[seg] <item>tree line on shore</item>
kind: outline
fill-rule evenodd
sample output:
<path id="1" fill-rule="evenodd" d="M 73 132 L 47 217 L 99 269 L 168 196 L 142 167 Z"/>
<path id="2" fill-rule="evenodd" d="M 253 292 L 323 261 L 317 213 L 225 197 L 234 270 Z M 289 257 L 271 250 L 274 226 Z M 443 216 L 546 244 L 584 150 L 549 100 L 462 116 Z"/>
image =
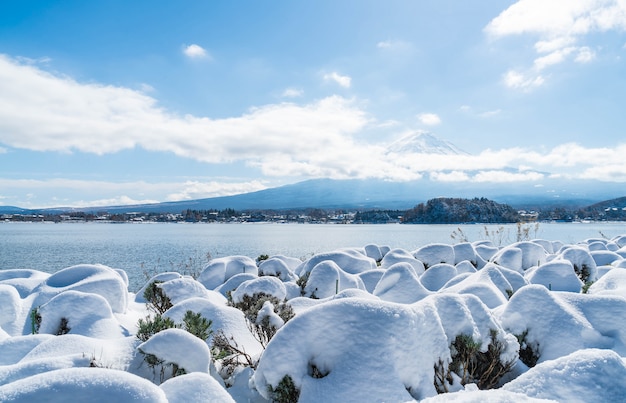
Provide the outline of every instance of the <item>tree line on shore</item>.
<path id="1" fill-rule="evenodd" d="M 626 197 L 603 202 L 581 208 L 549 207 L 529 211 L 515 209 L 509 205 L 500 203 L 484 198 L 463 199 L 463 198 L 442 198 L 430 199 L 407 210 L 395 210 L 373 209 L 362 210 L 307 208 L 283 210 L 248 210 L 238 211 L 231 208 L 220 210 L 215 209 L 203 210 L 186 209 L 179 214 L 131 212 L 133 213 L 83 212 L 77 211 L 61 213 L 15 214 L 6 214 L 1 217 L 3 221 L 92 222 L 194 222 L 268 222 L 368 224 L 396 223 L 419 224 L 495 223 L 508 223 L 542 221 L 557 221 L 566 222 L 578 220 L 603 221 L 626 221 Z"/>

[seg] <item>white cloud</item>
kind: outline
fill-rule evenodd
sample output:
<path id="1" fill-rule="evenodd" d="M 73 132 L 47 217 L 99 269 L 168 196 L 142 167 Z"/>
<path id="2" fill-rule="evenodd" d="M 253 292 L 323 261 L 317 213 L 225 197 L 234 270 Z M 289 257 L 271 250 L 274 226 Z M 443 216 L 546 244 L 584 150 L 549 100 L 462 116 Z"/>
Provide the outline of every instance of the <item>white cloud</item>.
<path id="1" fill-rule="evenodd" d="M 564 144 L 544 152 L 520 148 L 484 151 L 477 155 L 440 156 L 436 155 L 386 155 L 384 144 L 369 144 L 359 136 L 366 129 L 376 129 L 379 123 L 359 108 L 356 101 L 337 96 L 331 96 L 307 104 L 283 103 L 260 106 L 238 116 L 220 119 L 172 114 L 160 107 L 155 99 L 140 92 L 126 88 L 76 82 L 70 78 L 55 76 L 35 66 L 22 64 L 0 55 L 0 142 L 3 146 L 31 150 L 104 154 L 137 147 L 147 150 L 171 152 L 181 157 L 212 163 L 242 161 L 266 175 L 281 177 L 375 178 L 399 181 L 418 179 L 431 172 L 449 172 L 438 176 L 440 180 L 451 180 L 467 171 L 503 171 L 508 167 L 525 166 L 524 177 L 530 181 L 537 170 L 575 177 L 582 175 L 605 180 L 622 180 L 621 172 L 626 171 L 626 143 L 604 148 L 588 148 L 575 144 Z M 134 200 L 163 200 L 163 195 L 169 195 L 170 199 L 208 197 L 234 192 L 259 190 L 264 183 L 234 181 L 218 182 L 195 180 L 180 184 L 148 184 L 137 182 L 124 184 L 84 182 L 61 182 L 31 183 L 23 189 L 36 189 L 46 185 L 48 189 L 74 189 L 84 194 L 94 190 L 109 190 L 107 194 L 124 195 Z M 474 179 L 494 180 L 504 175 L 484 174 Z M 437 115 L 430 114 L 430 122 L 441 121 Z M 0 187 L 5 195 L 6 182 L 0 181 Z M 98 200 L 110 197 L 94 195 L 91 199 Z M 523 77 L 516 85 L 525 86 Z"/>
<path id="2" fill-rule="evenodd" d="M 335 72 L 330 72 L 332 73 L 328 73 L 324 74 L 323 79 L 326 81 L 331 81 L 336 83 L 342 87 L 346 88 L 350 88 L 351 84 L 351 77 L 344 75 L 340 75 L 339 73 Z"/>
<path id="3" fill-rule="evenodd" d="M 281 96 L 285 98 L 294 98 L 301 97 L 304 93 L 305 92 L 301 89 L 293 88 L 288 88 L 283 91 Z"/>
<path id="4" fill-rule="evenodd" d="M 534 67 L 538 72 L 550 66 L 562 63 L 567 57 L 569 55 L 576 50 L 574 47 L 568 47 L 566 48 L 558 49 L 544 56 L 539 57 L 534 60 Z"/>
<path id="5" fill-rule="evenodd" d="M 387 40 L 385 41 L 381 41 L 376 44 L 377 48 L 385 50 L 402 51 L 410 51 L 413 49 L 413 45 L 408 42 L 400 40 Z"/>
<path id="6" fill-rule="evenodd" d="M 486 111 L 478 114 L 479 117 L 484 118 L 490 118 L 498 115 L 502 112 L 501 109 L 496 109 L 494 110 Z"/>
<path id="7" fill-rule="evenodd" d="M 465 182 L 470 180 L 470 176 L 466 172 L 460 171 L 453 171 L 449 172 L 432 172 L 430 175 L 431 180 L 442 182 Z"/>
<path id="8" fill-rule="evenodd" d="M 185 181 L 177 192 L 169 194 L 166 199 L 168 201 L 173 201 L 188 200 L 204 198 L 226 196 L 251 192 L 262 190 L 268 188 L 261 181 L 255 180 L 255 181 L 227 183 L 212 181 L 207 182 L 195 181 Z"/>
<path id="9" fill-rule="evenodd" d="M 582 47 L 578 49 L 578 53 L 576 56 L 575 61 L 579 63 L 588 63 L 595 59 L 595 52 L 588 47 Z"/>
<path id="10" fill-rule="evenodd" d="M 190 44 L 192 45 L 184 46 L 183 49 L 183 53 L 188 57 L 192 59 L 210 59 L 210 55 L 209 54 L 205 49 L 200 46 L 196 44 Z"/>
<path id="11" fill-rule="evenodd" d="M 441 121 L 440 117 L 436 114 L 432 113 L 422 113 L 417 116 L 419 121 L 423 124 L 429 126 L 433 126 L 438 125 L 442 122 Z"/>
<path id="12" fill-rule="evenodd" d="M 617 0 L 548 1 L 540 0 L 519 0 L 505 10 L 488 24 L 484 29 L 487 34 L 494 38 L 498 38 L 511 35 L 532 35 L 539 38 L 535 45 L 535 51 L 539 54 L 548 54 L 536 58 L 533 64 L 535 72 L 530 71 L 524 75 L 532 75 L 550 66 L 565 62 L 569 59 L 581 63 L 587 63 L 595 59 L 595 51 L 588 46 L 578 45 L 588 34 L 612 31 L 626 31 L 626 2 Z M 512 88 L 530 89 L 530 86 L 508 85 Z"/>
<path id="13" fill-rule="evenodd" d="M 533 172 L 525 172 L 521 173 L 504 171 L 499 171 L 495 170 L 493 171 L 485 171 L 477 173 L 472 179 L 473 182 L 482 182 L 499 183 L 518 182 L 535 181 L 543 179 L 545 177 L 541 173 Z"/>
<path id="14" fill-rule="evenodd" d="M 23 191 L 37 189 L 38 194 L 52 194 L 57 196 L 51 198 L 55 204 L 39 204 L 37 194 L 26 195 L 22 200 L 12 200 L 13 203 L 26 208 L 34 208 L 57 207 L 61 205 L 76 207 L 84 207 L 156 203 L 163 201 L 175 201 L 233 195 L 266 189 L 268 187 L 259 180 L 245 181 L 216 181 L 190 180 L 183 182 L 174 182 L 170 181 L 154 183 L 142 181 L 119 182 L 82 180 L 59 178 L 44 180 L 22 179 L 6 179 L 0 178 L 0 187 L 6 191 L 15 194 L 19 194 Z M 110 197 L 111 194 L 120 196 Z"/>
<path id="15" fill-rule="evenodd" d="M 159 107 L 155 99 L 142 93 L 127 88 L 80 83 L 66 77 L 58 77 L 32 66 L 22 65 L 6 57 L 0 56 L 0 143 L 13 147 L 41 151 L 77 151 L 102 154 L 138 147 L 148 150 L 172 152 L 178 156 L 216 163 L 240 160 L 264 162 L 285 154 L 300 160 L 308 160 L 330 148 L 356 149 L 352 136 L 369 122 L 364 112 L 355 106 L 353 101 L 337 96 L 331 96 L 308 104 L 280 103 L 253 108 L 243 115 L 224 119 L 174 115 Z"/>
<path id="16" fill-rule="evenodd" d="M 526 90 L 530 90 L 543 84 L 546 80 L 540 75 L 528 75 L 514 70 L 510 70 L 504 75 L 503 80 L 506 86 L 510 88 Z"/>

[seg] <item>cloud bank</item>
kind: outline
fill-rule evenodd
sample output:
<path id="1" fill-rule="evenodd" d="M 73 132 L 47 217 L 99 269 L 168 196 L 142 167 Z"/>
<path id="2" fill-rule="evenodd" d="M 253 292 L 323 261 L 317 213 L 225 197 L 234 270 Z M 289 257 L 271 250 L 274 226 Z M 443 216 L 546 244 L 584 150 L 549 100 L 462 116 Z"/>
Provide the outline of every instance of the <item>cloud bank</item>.
<path id="1" fill-rule="evenodd" d="M 304 104 L 285 102 L 256 107 L 239 116 L 217 119 L 187 115 L 176 115 L 159 106 L 157 100 L 142 92 L 122 87 L 78 82 L 69 77 L 53 74 L 37 66 L 0 55 L 0 152 L 8 152 L 12 149 L 24 149 L 40 151 L 93 153 L 100 155 L 138 147 L 148 150 L 170 152 L 180 157 L 211 163 L 243 162 L 269 177 L 293 178 L 324 177 L 339 179 L 356 178 L 375 178 L 399 181 L 419 179 L 429 174 L 432 179 L 446 181 L 537 181 L 543 176 L 535 172 L 548 172 L 569 177 L 619 182 L 626 182 L 626 143 L 612 147 L 586 148 L 576 144 L 566 144 L 541 152 L 527 148 L 495 150 L 488 149 L 477 155 L 442 156 L 438 155 L 396 154 L 386 152 L 386 144 L 367 142 L 359 138 L 360 133 L 381 124 L 363 108 L 358 100 L 332 95 Z M 168 200 L 216 196 L 263 189 L 264 183 L 249 181 L 229 184 L 193 182 L 171 185 Z M 438 124 L 441 120 L 436 114 L 423 114 L 419 117 L 426 124 Z M 512 167 L 525 167 L 521 173 L 511 177 L 507 170 Z M 512 77 L 513 81 L 524 84 L 524 79 Z M 223 189 L 222 195 L 210 189 Z"/>

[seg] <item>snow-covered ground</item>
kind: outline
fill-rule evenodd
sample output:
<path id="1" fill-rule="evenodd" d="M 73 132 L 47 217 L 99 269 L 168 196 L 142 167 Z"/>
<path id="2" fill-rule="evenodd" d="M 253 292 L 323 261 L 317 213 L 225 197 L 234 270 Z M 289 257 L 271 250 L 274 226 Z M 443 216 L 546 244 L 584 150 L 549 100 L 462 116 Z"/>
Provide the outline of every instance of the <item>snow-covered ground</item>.
<path id="1" fill-rule="evenodd" d="M 453 245 L 431 244 L 412 251 L 376 245 L 322 252 L 303 262 L 288 256 L 273 256 L 261 262 L 240 255 L 212 260 L 196 280 L 170 271 L 147 280 L 144 289 L 130 294 L 126 272 L 101 265 L 76 265 L 51 274 L 30 270 L 0 270 L 0 402 L 58 401 L 235 402 L 299 401 L 304 402 L 513 402 L 538 401 L 587 402 L 626 401 L 626 235 L 609 239 L 585 239 L 576 244 L 540 239 L 501 246 L 485 241 Z M 178 325 L 142 336 L 138 326 L 156 319 L 155 305 L 143 295 L 153 281 L 171 304 L 163 307 L 163 317 Z M 200 339 L 187 323 L 189 311 L 211 321 L 210 332 Z M 265 295 L 251 315 L 249 309 L 261 293 Z"/>

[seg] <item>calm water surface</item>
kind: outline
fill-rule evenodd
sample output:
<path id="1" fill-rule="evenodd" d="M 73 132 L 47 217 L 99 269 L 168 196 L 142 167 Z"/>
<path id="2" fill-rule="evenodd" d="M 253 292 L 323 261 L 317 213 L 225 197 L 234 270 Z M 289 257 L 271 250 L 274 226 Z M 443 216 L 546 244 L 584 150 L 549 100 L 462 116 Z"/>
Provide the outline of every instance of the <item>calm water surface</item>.
<path id="1" fill-rule="evenodd" d="M 172 270 L 184 272 L 197 271 L 207 262 L 207 254 L 216 257 L 244 255 L 254 258 L 262 254 L 274 255 L 280 254 L 304 259 L 318 253 L 345 247 L 361 247 L 371 243 L 410 250 L 432 242 L 455 243 L 450 234 L 459 228 L 472 241 L 486 238 L 484 225 L 396 225 L 250 224 L 146 224 L 65 223 L 56 224 L 38 223 L 0 223 L 0 269 L 28 268 L 53 273 L 63 268 L 82 263 L 99 263 L 126 270 L 131 280 L 130 291 L 136 291 L 145 281 L 144 271 L 151 273 Z M 589 238 L 610 237 L 626 233 L 626 223 L 540 223 L 538 231 L 531 230 L 531 237 L 573 243 Z M 503 243 L 515 241 L 516 225 L 506 225 Z M 499 229 L 499 225 L 487 225 L 490 232 Z"/>

